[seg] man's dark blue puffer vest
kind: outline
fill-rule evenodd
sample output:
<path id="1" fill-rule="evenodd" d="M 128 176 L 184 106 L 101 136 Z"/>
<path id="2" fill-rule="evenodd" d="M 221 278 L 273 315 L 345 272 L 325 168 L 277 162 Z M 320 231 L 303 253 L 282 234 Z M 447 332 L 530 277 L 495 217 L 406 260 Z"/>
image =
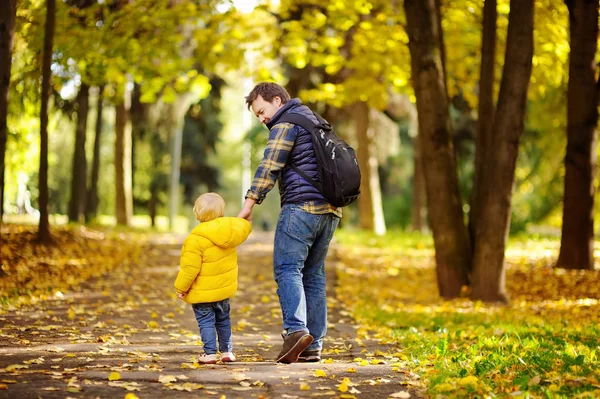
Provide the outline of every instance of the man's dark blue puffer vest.
<path id="1" fill-rule="evenodd" d="M 296 125 L 292 128 L 296 134 L 295 143 L 291 151 L 286 165 L 283 169 L 279 178 L 279 185 L 281 205 L 292 203 L 303 203 L 309 201 L 315 201 L 316 204 L 322 204 L 327 202 L 318 190 L 292 169 L 289 165 L 293 165 L 313 179 L 319 181 L 317 166 L 317 161 L 314 153 L 311 134 L 302 127 Z M 294 98 L 286 103 L 270 120 L 266 125 L 271 130 L 278 122 L 282 115 L 289 113 L 296 114 L 300 114 L 308 117 L 316 123 L 318 122 L 312 111 L 306 106 L 301 103 L 301 100 Z"/>

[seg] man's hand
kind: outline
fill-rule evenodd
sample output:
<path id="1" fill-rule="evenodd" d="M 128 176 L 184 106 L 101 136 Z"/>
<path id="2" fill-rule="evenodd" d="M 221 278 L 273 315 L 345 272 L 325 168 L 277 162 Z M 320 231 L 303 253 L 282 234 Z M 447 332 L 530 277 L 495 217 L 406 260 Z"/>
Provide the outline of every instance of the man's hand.
<path id="1" fill-rule="evenodd" d="M 237 217 L 245 219 L 249 221 L 250 222 L 252 222 L 252 209 L 256 202 L 255 200 L 249 198 L 247 199 L 246 199 L 242 208 Z"/>

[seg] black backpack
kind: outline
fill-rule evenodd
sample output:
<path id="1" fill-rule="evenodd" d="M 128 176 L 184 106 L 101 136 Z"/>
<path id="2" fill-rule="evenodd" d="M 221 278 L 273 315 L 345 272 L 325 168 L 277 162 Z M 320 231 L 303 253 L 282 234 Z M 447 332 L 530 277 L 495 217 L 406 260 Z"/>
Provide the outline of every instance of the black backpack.
<path id="1" fill-rule="evenodd" d="M 361 176 L 358 163 L 354 149 L 336 135 L 330 124 L 317 113 L 313 112 L 320 124 L 316 124 L 308 117 L 298 114 L 285 114 L 276 123 L 290 123 L 300 126 L 308 131 L 312 137 L 313 146 L 317 162 L 317 167 L 320 181 L 316 182 L 295 166 L 290 165 L 293 169 L 318 190 L 331 205 L 338 207 L 343 207 L 353 202 L 359 197 Z"/>

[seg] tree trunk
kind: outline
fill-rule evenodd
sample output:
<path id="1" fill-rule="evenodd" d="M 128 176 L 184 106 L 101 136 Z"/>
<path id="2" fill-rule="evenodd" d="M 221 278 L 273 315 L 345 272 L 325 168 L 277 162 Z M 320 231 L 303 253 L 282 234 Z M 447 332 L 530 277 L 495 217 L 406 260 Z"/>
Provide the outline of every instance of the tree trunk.
<path id="1" fill-rule="evenodd" d="M 39 202 L 40 216 L 38 234 L 39 241 L 46 244 L 51 241 L 48 212 L 48 129 L 48 104 L 50 93 L 51 63 L 55 25 L 55 0 L 46 0 L 46 18 L 43 53 L 42 72 L 41 106 L 40 115 L 40 155 L 39 178 Z"/>
<path id="2" fill-rule="evenodd" d="M 116 189 L 116 216 L 117 224 L 129 226 L 131 222 L 132 214 L 132 197 L 131 174 L 131 126 L 128 120 L 128 114 L 130 102 L 129 93 L 125 89 L 125 101 L 120 101 L 116 106 L 116 120 L 115 127 L 116 131 L 115 150 L 115 167 Z"/>
<path id="3" fill-rule="evenodd" d="M 413 85 L 417 101 L 421 153 L 423 157 L 423 162 L 428 210 L 435 246 L 438 284 L 440 295 L 446 299 L 460 296 L 462 286 L 467 285 L 467 272 L 470 266 L 471 254 L 467 230 L 463 220 L 462 205 L 459 190 L 456 163 L 450 131 L 450 121 L 446 86 L 440 52 L 440 39 L 435 28 L 437 11 L 434 0 L 406 0 L 404 4 L 406 12 Z"/>
<path id="4" fill-rule="evenodd" d="M 158 201 L 158 188 L 156 184 L 155 185 L 153 180 L 151 183 L 150 190 L 150 197 L 148 206 L 149 214 L 151 221 L 151 227 L 155 228 L 156 224 L 156 220 Z"/>
<path id="5" fill-rule="evenodd" d="M 414 172 L 412 188 L 412 230 L 414 231 L 425 232 L 427 225 L 426 198 L 424 173 L 423 168 L 423 161 L 419 144 L 419 138 L 415 137 L 413 140 L 413 154 Z"/>
<path id="6" fill-rule="evenodd" d="M 16 0 L 5 0 L 5 5 L 0 8 L 0 225 L 2 222 L 3 215 L 4 193 L 5 157 L 8 131 L 7 128 L 8 103 L 12 60 L 12 55 L 16 10 Z"/>
<path id="7" fill-rule="evenodd" d="M 383 217 L 381 194 L 378 171 L 378 162 L 376 157 L 373 153 L 373 133 L 369 126 L 369 108 L 367 103 L 363 102 L 358 102 L 354 107 L 356 127 L 356 131 L 358 142 L 357 156 L 361 172 L 361 194 L 358 201 L 359 217 L 359 222 L 362 229 L 373 231 L 376 235 L 381 235 L 385 234 L 385 224 Z"/>
<path id="8" fill-rule="evenodd" d="M 101 136 L 103 125 L 103 96 L 104 86 L 100 86 L 98 89 L 97 108 L 97 117 L 95 127 L 95 134 L 92 167 L 90 179 L 90 186 L 87 195 L 85 211 L 85 217 L 86 223 L 90 222 L 97 214 L 97 210 L 99 202 L 98 195 L 98 184 L 100 161 L 100 154 Z"/>
<path id="9" fill-rule="evenodd" d="M 483 194 L 478 205 L 480 209 L 475 231 L 476 238 L 473 262 L 472 299 L 490 302 L 507 302 L 505 283 L 504 255 L 510 222 L 512 191 L 520 136 L 524 128 L 527 94 L 531 73 L 533 49 L 533 20 L 534 0 L 511 0 L 508 27 L 506 51 L 498 102 L 490 145 L 495 150 L 488 153 L 486 161 L 488 165 L 486 169 L 485 186 L 481 188 Z"/>
<path id="10" fill-rule="evenodd" d="M 570 17 L 570 44 L 569 79 L 567 95 L 567 147 L 565 161 L 565 179 L 563 220 L 560 252 L 556 267 L 571 269 L 581 269 L 594 270 L 593 248 L 594 244 L 594 201 L 595 191 L 594 178 L 597 159 L 598 124 L 598 94 L 597 89 L 595 55 L 597 49 L 598 27 L 598 0 L 566 0 Z"/>
<path id="11" fill-rule="evenodd" d="M 75 134 L 75 147 L 73 156 L 72 171 L 71 198 L 70 198 L 68 214 L 69 222 L 80 222 L 83 215 L 85 205 L 87 172 L 86 145 L 87 120 L 89 105 L 89 86 L 82 83 L 76 100 L 77 104 L 77 122 Z"/>
<path id="12" fill-rule="evenodd" d="M 485 171 L 488 155 L 492 151 L 490 147 L 494 113 L 494 101 L 493 97 L 497 16 L 497 0 L 486 0 L 484 4 L 482 39 L 482 53 L 480 71 L 478 115 L 476 137 L 475 162 L 473 184 L 470 202 L 469 229 L 472 247 L 475 247 L 475 232 L 480 209 L 479 204 L 483 195 L 481 191 L 484 187 L 485 183 L 483 179 L 487 175 Z"/>

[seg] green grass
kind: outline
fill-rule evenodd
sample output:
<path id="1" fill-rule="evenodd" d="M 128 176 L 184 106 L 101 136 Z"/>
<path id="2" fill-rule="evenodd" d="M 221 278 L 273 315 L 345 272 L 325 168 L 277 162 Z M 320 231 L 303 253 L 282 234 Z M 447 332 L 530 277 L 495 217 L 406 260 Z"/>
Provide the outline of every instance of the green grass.
<path id="1" fill-rule="evenodd" d="M 345 267 L 338 269 L 339 281 L 338 295 L 345 302 L 361 325 L 379 332 L 383 342 L 393 344 L 402 355 L 399 366 L 419 374 L 430 395 L 437 398 L 600 398 L 600 271 L 568 271 L 551 269 L 561 242 L 556 238 L 523 236 L 511 240 L 507 252 L 507 290 L 512 299 L 509 306 L 488 305 L 463 299 L 444 301 L 440 299 L 437 290 L 431 238 L 416 234 L 390 233 L 382 238 L 363 233 L 342 232 L 335 235 L 345 250 L 339 252 Z"/>

